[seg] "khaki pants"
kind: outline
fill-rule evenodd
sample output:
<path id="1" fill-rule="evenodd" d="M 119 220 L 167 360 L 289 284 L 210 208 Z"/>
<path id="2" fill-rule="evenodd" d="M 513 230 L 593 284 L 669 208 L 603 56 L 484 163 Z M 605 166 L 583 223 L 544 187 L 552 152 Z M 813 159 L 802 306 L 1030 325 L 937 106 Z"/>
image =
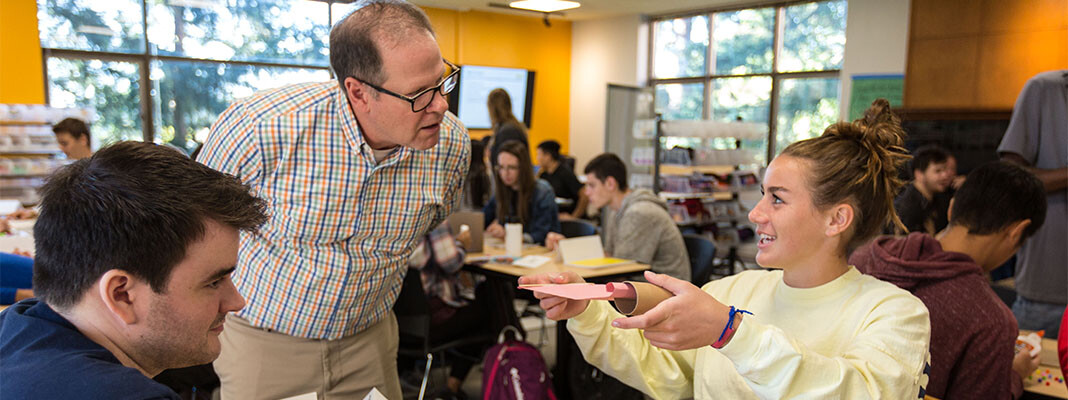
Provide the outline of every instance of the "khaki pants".
<path id="1" fill-rule="evenodd" d="M 221 381 L 221 397 L 226 400 L 263 399 L 277 399 L 315 392 L 320 400 L 341 399 L 362 399 L 372 388 L 376 388 L 389 399 L 401 399 L 402 395 L 397 374 L 396 360 L 398 344 L 398 329 L 395 317 L 391 311 L 384 320 L 355 335 L 334 340 L 301 338 L 278 333 L 268 329 L 251 326 L 246 320 L 229 314 L 221 338 L 222 352 L 213 365 Z"/>

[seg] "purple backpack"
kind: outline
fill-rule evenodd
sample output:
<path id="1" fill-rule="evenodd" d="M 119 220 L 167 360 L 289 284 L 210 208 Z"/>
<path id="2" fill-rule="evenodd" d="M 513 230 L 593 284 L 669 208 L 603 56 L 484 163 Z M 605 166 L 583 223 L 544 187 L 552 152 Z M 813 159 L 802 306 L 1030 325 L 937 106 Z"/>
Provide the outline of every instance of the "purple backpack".
<path id="1" fill-rule="evenodd" d="M 511 326 L 506 326 L 499 336 L 498 343 L 487 350 L 483 364 L 483 400 L 556 400 L 552 387 L 552 381 L 547 367 L 538 349 L 520 339 L 518 330 Z M 513 332 L 513 339 L 505 339 L 509 330 Z"/>

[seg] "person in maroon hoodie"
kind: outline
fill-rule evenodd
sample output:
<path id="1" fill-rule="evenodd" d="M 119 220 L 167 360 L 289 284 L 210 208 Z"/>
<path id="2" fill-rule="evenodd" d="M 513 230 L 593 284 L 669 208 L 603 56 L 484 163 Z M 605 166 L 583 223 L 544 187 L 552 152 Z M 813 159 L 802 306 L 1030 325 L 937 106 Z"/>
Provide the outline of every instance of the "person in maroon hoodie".
<path id="1" fill-rule="evenodd" d="M 931 314 L 931 368 L 927 394 L 940 399 L 995 399 L 1018 398 L 1022 393 L 1022 380 L 1037 368 L 1039 359 L 1024 352 L 1014 355 L 1015 340 L 1018 335 L 1017 323 L 1011 311 L 990 288 L 986 274 L 1003 263 L 1043 224 L 1047 205 L 1042 183 L 1031 173 L 1017 166 L 1002 162 L 992 162 L 975 169 L 957 192 L 950 205 L 948 226 L 935 237 L 924 233 L 912 233 L 904 237 L 881 237 L 854 252 L 848 261 L 863 272 L 908 290 L 924 302 Z"/>

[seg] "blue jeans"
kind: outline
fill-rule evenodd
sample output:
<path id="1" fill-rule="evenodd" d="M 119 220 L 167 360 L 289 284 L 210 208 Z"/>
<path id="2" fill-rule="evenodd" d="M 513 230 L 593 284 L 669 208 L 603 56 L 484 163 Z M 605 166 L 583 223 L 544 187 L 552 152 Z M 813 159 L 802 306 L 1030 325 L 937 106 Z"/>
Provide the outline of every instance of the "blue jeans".
<path id="1" fill-rule="evenodd" d="M 1012 310 L 1017 320 L 1020 329 L 1035 330 L 1045 330 L 1045 337 L 1056 339 L 1058 336 L 1061 318 L 1065 311 L 1066 304 L 1059 304 L 1038 302 L 1028 300 L 1022 297 L 1018 296 L 1013 305 Z"/>

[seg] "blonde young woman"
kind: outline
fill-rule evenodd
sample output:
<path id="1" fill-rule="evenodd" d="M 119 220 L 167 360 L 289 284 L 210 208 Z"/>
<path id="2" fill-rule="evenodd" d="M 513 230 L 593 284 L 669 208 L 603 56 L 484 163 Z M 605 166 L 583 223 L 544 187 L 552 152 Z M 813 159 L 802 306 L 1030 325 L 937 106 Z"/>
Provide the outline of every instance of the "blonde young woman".
<path id="1" fill-rule="evenodd" d="M 900 224 L 892 208 L 893 197 L 903 183 L 896 177 L 897 167 L 907 159 L 903 147 L 903 132 L 884 99 L 874 103 L 863 120 L 833 124 L 821 136 L 792 144 L 768 166 L 763 183 L 763 197 L 749 214 L 759 236 L 757 262 L 771 271 L 749 271 L 715 281 L 701 288 L 667 276 L 646 272 L 647 280 L 676 294 L 643 315 L 626 318 L 604 301 L 573 301 L 551 296 L 539 296 L 549 318 L 569 319 L 567 326 L 588 361 L 609 374 L 655 398 L 716 398 L 739 399 L 772 398 L 871 398 L 906 399 L 923 398 L 930 331 L 928 312 L 922 302 L 904 290 L 860 273 L 846 262 L 849 253 L 876 235 L 888 221 Z M 521 277 L 520 284 L 582 282 L 577 275 L 565 273 Z"/>

